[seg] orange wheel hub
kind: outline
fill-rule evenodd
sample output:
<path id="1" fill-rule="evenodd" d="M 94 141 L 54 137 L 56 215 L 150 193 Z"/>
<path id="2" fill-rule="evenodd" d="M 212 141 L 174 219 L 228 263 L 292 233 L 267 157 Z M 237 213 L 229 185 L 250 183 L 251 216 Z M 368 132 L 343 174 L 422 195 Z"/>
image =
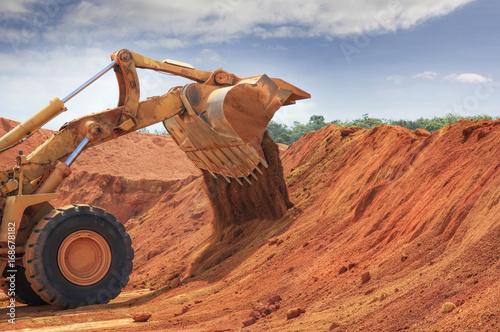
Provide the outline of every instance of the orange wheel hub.
<path id="1" fill-rule="evenodd" d="M 94 284 L 101 280 L 108 272 L 111 264 L 111 252 L 108 244 L 102 236 L 95 232 L 87 230 L 81 230 L 71 234 L 64 239 L 59 249 L 57 258 L 60 270 L 67 280 L 75 284 L 85 286 Z"/>

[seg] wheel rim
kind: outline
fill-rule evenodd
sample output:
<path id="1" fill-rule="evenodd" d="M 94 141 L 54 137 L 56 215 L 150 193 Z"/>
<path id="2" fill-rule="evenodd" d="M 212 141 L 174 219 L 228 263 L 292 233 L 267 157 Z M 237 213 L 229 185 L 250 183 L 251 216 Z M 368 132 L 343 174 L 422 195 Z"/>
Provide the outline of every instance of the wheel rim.
<path id="1" fill-rule="evenodd" d="M 86 286 L 94 284 L 101 280 L 108 272 L 111 264 L 111 252 L 108 244 L 102 236 L 95 232 L 87 230 L 82 230 L 73 233 L 64 239 L 58 251 L 58 262 L 60 270 L 66 279 L 74 284 Z"/>

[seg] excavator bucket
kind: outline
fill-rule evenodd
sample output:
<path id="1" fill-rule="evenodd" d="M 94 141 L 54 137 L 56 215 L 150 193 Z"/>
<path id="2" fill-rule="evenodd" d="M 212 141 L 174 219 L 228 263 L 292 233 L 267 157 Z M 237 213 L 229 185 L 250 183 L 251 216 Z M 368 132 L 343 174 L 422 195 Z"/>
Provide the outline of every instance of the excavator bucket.
<path id="1" fill-rule="evenodd" d="M 256 178 L 255 172 L 261 172 L 259 166 L 268 167 L 261 145 L 264 133 L 268 124 L 277 110 L 283 105 L 293 104 L 295 100 L 309 98 L 309 94 L 279 79 L 272 79 L 265 75 L 240 79 L 235 85 L 220 87 L 196 83 L 185 86 L 180 94 L 186 110 L 163 122 L 165 127 L 176 142 L 197 167 L 207 170 L 212 174 L 221 174 L 229 183 L 232 177 L 242 185 L 242 179 L 251 183 L 250 177 Z"/>

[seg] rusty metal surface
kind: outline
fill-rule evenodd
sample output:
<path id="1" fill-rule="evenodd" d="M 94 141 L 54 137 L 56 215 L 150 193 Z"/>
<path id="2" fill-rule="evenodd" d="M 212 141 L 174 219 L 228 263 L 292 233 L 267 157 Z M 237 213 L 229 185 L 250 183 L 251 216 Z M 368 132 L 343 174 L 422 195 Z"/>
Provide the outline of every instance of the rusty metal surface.
<path id="1" fill-rule="evenodd" d="M 180 147 L 197 167 L 222 175 L 229 183 L 231 178 L 239 182 L 243 179 L 250 182 L 252 177 L 256 178 L 256 172 L 260 172 L 259 165 L 268 166 L 261 147 L 262 138 L 268 124 L 277 110 L 285 103 L 293 103 L 294 99 L 290 98 L 294 93 L 301 100 L 309 95 L 300 95 L 303 91 L 298 89 L 294 91 L 293 86 L 288 84 L 291 89 L 280 88 L 267 74 L 243 79 L 234 85 L 218 87 L 207 83 L 203 84 L 194 83 L 185 87 L 181 93 L 181 98 L 187 110 L 163 122 L 165 127 Z M 216 72 L 215 75 L 224 76 Z"/>
<path id="2" fill-rule="evenodd" d="M 215 72 L 199 70 L 183 65 L 153 60 L 127 50 L 121 50 L 112 54 L 113 65 L 120 90 L 118 107 L 89 115 L 69 122 L 27 157 L 28 164 L 24 168 L 25 189 L 36 190 L 37 187 L 29 184 L 43 182 L 48 174 L 54 170 L 56 160 L 64 161 L 85 137 L 90 140 L 89 146 L 93 146 L 147 126 L 164 121 L 164 125 L 192 161 L 200 168 L 224 175 L 227 179 L 234 178 L 239 182 L 256 176 L 260 165 L 267 166 L 261 147 L 261 141 L 267 125 L 275 113 L 281 106 L 295 103 L 295 100 L 309 98 L 309 94 L 280 79 L 270 78 L 265 75 L 242 78 L 218 68 Z M 141 68 L 165 72 L 188 78 L 196 82 L 185 86 L 173 88 L 166 94 L 139 101 L 140 91 L 136 68 Z M 5 182 L 17 174 L 14 170 L 0 173 L 0 179 Z M 27 131 L 35 130 L 42 124 L 38 122 Z M 49 111 L 50 117 L 64 107 L 63 102 L 56 112 Z M 4 195 L 15 195 L 15 190 Z M 35 114 L 37 121 L 40 116 Z"/>

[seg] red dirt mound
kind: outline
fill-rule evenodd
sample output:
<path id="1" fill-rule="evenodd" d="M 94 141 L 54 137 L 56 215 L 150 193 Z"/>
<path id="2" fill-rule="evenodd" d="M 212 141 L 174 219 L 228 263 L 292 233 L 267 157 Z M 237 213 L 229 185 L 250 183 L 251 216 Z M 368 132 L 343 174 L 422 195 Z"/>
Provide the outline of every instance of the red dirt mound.
<path id="1" fill-rule="evenodd" d="M 100 181 L 106 182 L 99 193 L 83 192 L 67 199 L 91 199 L 118 210 L 117 198 L 136 208 L 124 211 L 127 216 L 126 226 L 132 237 L 136 255 L 129 290 L 133 288 L 165 288 L 130 301 L 117 299 L 111 305 L 66 312 L 55 318 L 52 310 L 18 308 L 19 321 L 8 329 L 67 327 L 81 330 L 80 322 L 93 320 L 86 329 L 135 331 L 138 325 L 131 318 L 133 313 L 147 312 L 153 315 L 140 329 L 147 330 L 237 330 L 243 328 L 255 331 L 496 331 L 500 326 L 500 262 L 500 144 L 500 121 L 461 121 L 430 134 L 385 125 L 371 129 L 346 129 L 334 125 L 306 135 L 283 152 L 282 161 L 290 199 L 295 206 L 266 229 L 266 223 L 261 223 L 262 228 L 243 236 L 228 236 L 240 244 L 224 260 L 192 279 L 188 278 L 179 284 L 179 278 L 187 277 L 189 265 L 204 248 L 201 244 L 211 236 L 213 214 L 225 216 L 224 225 L 238 224 L 236 209 L 231 208 L 231 197 L 245 198 L 240 193 L 210 197 L 216 204 L 225 203 L 212 211 L 212 203 L 203 190 L 205 178 L 187 176 L 179 180 L 150 178 L 148 182 L 125 185 L 128 179 L 113 175 L 109 177 L 84 172 L 67 188 L 84 187 L 85 178 L 100 188 Z M 244 210 L 243 225 L 251 225 L 264 212 Z M 130 160 L 130 170 L 137 169 L 150 152 L 137 151 L 137 160 Z M 265 193 L 278 190 L 271 180 L 261 190 Z M 457 307 L 450 312 L 442 312 L 443 305 L 449 302 Z M 112 185 L 120 178 L 122 191 L 115 192 Z M 301 313 L 287 319 L 287 313 L 295 310 Z M 134 204 L 134 195 L 142 190 L 137 200 L 142 203 Z M 119 162 L 118 155 L 107 163 Z M 280 302 L 269 301 L 279 296 Z"/>
<path id="2" fill-rule="evenodd" d="M 343 137 L 341 127 L 331 126 L 306 136 L 287 150 L 283 157 L 292 200 L 303 213 L 296 221 L 293 228 L 305 228 L 295 240 L 297 247 L 303 240 L 310 244 L 301 251 L 301 256 L 319 258 L 305 269 L 308 274 L 319 277 L 316 288 L 322 292 L 295 292 L 295 296 L 314 306 L 320 305 L 324 308 L 313 315 L 339 325 L 338 330 L 361 331 L 380 328 L 384 330 L 416 329 L 431 330 L 473 330 L 478 327 L 494 329 L 498 326 L 499 300 L 494 296 L 500 291 L 500 283 L 494 276 L 499 273 L 500 215 L 500 159 L 500 121 L 461 121 L 425 137 L 400 127 L 381 126 L 370 130 L 359 130 Z M 439 310 L 446 300 L 463 304 L 454 315 L 444 316 Z M 361 278 L 363 272 L 370 272 L 371 280 L 363 285 Z M 349 273 L 337 274 L 350 265 L 354 267 Z"/>
<path id="3" fill-rule="evenodd" d="M 195 177 L 199 177 L 201 173 L 177 146 L 169 136 L 144 133 L 131 133 L 117 139 L 84 150 L 72 166 L 72 174 L 58 187 L 59 199 L 52 202 L 55 206 L 77 202 L 105 207 L 125 224 L 128 219 L 140 216 L 150 209 L 167 193 L 180 182 L 186 181 L 191 182 Z"/>
<path id="4" fill-rule="evenodd" d="M 175 320 L 156 320 L 166 329 L 237 329 L 249 323 L 255 331 L 309 331 L 313 330 L 358 331 L 436 330 L 440 331 L 495 330 L 499 325 L 500 304 L 496 295 L 500 290 L 499 274 L 500 214 L 500 191 L 499 156 L 500 121 L 463 121 L 447 127 L 428 136 L 399 127 L 383 126 L 368 130 L 354 130 L 346 134 L 341 127 L 331 126 L 306 136 L 289 147 L 283 155 L 284 168 L 289 171 L 286 178 L 291 199 L 295 206 L 277 224 L 289 225 L 279 233 L 267 234 L 269 241 L 259 237 L 212 269 L 201 274 L 195 282 L 187 283 L 180 289 L 153 300 L 158 305 L 174 306 L 179 295 L 186 299 L 182 305 L 191 309 Z M 279 311 L 267 310 L 260 304 L 277 294 L 282 298 Z M 288 319 L 286 313 L 299 307 L 305 311 L 296 318 Z M 448 301 L 458 306 L 451 313 L 442 313 L 442 307 Z M 159 309 L 157 313 L 169 317 L 176 316 L 172 309 Z"/>
<path id="5" fill-rule="evenodd" d="M 144 133 L 133 132 L 111 141 L 86 149 L 78 158 L 72 166 L 76 170 L 91 173 L 108 174 L 113 176 L 122 177 L 132 180 L 156 180 L 167 181 L 184 179 L 190 176 L 200 176 L 201 173 L 178 147 L 174 141 L 168 135 L 159 135 Z"/>
<path id="6" fill-rule="evenodd" d="M 211 212 L 203 194 L 201 178 L 201 173 L 177 146 L 169 136 L 143 133 L 131 133 L 117 139 L 86 149 L 72 165 L 72 173 L 58 188 L 59 197 L 51 202 L 56 207 L 72 204 L 91 204 L 104 208 L 116 216 L 126 227 L 132 238 L 135 252 L 134 271 L 128 287 L 163 286 L 165 280 L 186 270 L 190 263 L 183 256 L 194 247 L 192 239 L 185 240 L 185 234 L 192 233 L 200 237 L 197 244 L 207 238 L 210 233 L 210 224 Z M 5 170 L 13 167 L 19 150 L 24 150 L 24 154 L 28 154 L 53 135 L 53 131 L 41 129 L 22 144 L 0 155 L 0 164 Z M 152 263 L 163 258 L 165 251 L 176 256 L 171 262 L 180 262 L 175 271 L 164 271 L 163 264 Z M 0 136 L 17 125 L 17 122 L 0 118 Z M 200 202 L 193 205 L 193 201 Z"/>
<path id="7" fill-rule="evenodd" d="M 499 274 L 500 214 L 500 191 L 499 156 L 500 121 L 461 121 L 429 135 L 398 127 L 382 126 L 370 130 L 358 129 L 345 133 L 341 127 L 331 126 L 307 135 L 289 147 L 282 156 L 290 197 L 295 206 L 277 223 L 290 225 L 280 233 L 268 234 L 269 241 L 259 238 L 198 278 L 199 282 L 188 283 L 181 290 L 157 299 L 155 303 L 169 305 L 180 295 L 200 303 L 176 321 L 162 322 L 166 329 L 237 329 L 249 323 L 255 331 L 293 331 L 330 330 L 336 331 L 459 330 L 495 330 L 499 325 L 500 304 L 496 295 L 500 290 Z M 282 299 L 280 310 L 253 314 L 257 308 L 278 293 Z M 306 310 L 298 317 L 287 320 L 286 313 L 297 308 Z M 449 313 L 440 312 L 445 302 L 455 303 L 458 308 Z M 216 281 L 215 274 L 223 278 L 209 287 L 200 281 Z M 157 312 L 169 317 L 169 308 Z"/>

